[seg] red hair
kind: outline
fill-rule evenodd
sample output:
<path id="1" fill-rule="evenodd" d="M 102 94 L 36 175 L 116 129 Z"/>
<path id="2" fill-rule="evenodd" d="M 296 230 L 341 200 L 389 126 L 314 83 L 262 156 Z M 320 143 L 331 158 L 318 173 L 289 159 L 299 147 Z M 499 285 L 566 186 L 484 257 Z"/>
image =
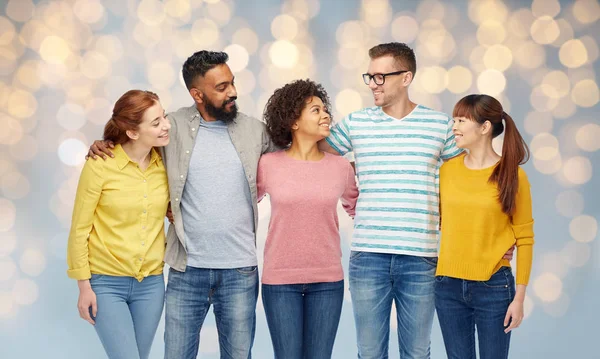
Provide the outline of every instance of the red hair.
<path id="1" fill-rule="evenodd" d="M 453 117 L 464 117 L 483 125 L 488 120 L 492 126 L 492 139 L 504 132 L 504 136 L 502 150 L 502 155 L 501 159 L 491 175 L 489 181 L 498 185 L 498 199 L 502 206 L 502 211 L 510 216 L 514 213 L 515 207 L 515 199 L 518 187 L 518 167 L 528 161 L 530 155 L 529 150 L 524 140 L 520 134 L 512 118 L 503 109 L 499 101 L 489 95 L 477 94 L 473 94 L 462 98 L 455 106 L 453 112 Z M 505 127 L 502 121 L 504 119 L 506 125 Z"/>
<path id="2" fill-rule="evenodd" d="M 135 90 L 130 90 L 121 96 L 115 104 L 112 116 L 105 126 L 104 130 L 103 139 L 111 141 L 115 144 L 122 144 L 130 140 L 126 133 L 128 131 L 136 131 L 142 122 L 145 111 L 156 104 L 160 98 L 154 93 L 149 91 Z"/>

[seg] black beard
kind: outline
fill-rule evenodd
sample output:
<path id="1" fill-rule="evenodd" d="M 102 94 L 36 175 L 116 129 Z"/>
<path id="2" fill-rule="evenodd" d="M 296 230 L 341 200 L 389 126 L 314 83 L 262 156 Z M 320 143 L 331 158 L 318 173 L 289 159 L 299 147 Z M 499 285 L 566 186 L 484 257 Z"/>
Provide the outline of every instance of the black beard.
<path id="1" fill-rule="evenodd" d="M 218 107 L 214 106 L 212 102 L 208 101 L 205 102 L 205 110 L 209 115 L 217 120 L 227 123 L 233 122 L 233 121 L 237 115 L 238 107 L 237 109 L 237 104 L 234 104 L 233 108 L 229 111 L 226 110 L 226 106 L 237 99 L 237 97 L 232 97 L 232 98 L 224 102 L 222 106 Z"/>

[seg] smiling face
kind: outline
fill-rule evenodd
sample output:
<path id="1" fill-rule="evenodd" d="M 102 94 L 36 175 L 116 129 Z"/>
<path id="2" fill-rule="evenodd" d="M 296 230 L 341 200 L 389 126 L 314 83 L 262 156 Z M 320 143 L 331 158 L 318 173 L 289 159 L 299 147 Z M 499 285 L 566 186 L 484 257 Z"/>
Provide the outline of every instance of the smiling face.
<path id="1" fill-rule="evenodd" d="M 398 101 L 399 101 L 403 94 L 406 94 L 408 86 L 412 79 L 412 75 L 409 71 L 401 74 L 386 76 L 384 84 L 380 85 L 375 84 L 374 80 L 371 80 L 368 85 L 373 94 L 375 106 L 386 107 L 392 105 Z M 407 70 L 406 68 L 402 68 L 394 58 L 390 55 L 371 59 L 367 73 L 371 75 L 392 73 L 398 71 Z"/>
<path id="2" fill-rule="evenodd" d="M 135 131 L 127 131 L 127 135 L 133 140 L 147 147 L 155 147 L 166 146 L 169 142 L 169 131 L 171 127 L 170 122 L 165 116 L 165 112 L 161 105 L 157 100 L 153 105 L 144 112 L 142 120 L 138 127 Z"/>
<path id="3" fill-rule="evenodd" d="M 198 76 L 194 82 L 194 87 L 190 91 L 193 97 L 200 99 L 200 105 L 204 107 L 207 113 L 212 119 L 227 122 L 233 121 L 237 114 L 237 106 L 235 101 L 237 98 L 237 92 L 234 81 L 235 78 L 227 64 L 220 64 L 207 71 L 204 76 Z"/>
<path id="4" fill-rule="evenodd" d="M 314 138 L 316 142 L 329 136 L 331 123 L 331 118 L 322 100 L 318 96 L 313 96 L 307 100 L 298 120 L 294 124 L 292 127 L 293 135 L 296 136 L 309 137 Z"/>
<path id="5" fill-rule="evenodd" d="M 453 132 L 457 147 L 465 149 L 469 149 L 482 142 L 483 141 L 491 141 L 491 124 L 488 120 L 482 124 L 465 117 L 454 117 Z"/>

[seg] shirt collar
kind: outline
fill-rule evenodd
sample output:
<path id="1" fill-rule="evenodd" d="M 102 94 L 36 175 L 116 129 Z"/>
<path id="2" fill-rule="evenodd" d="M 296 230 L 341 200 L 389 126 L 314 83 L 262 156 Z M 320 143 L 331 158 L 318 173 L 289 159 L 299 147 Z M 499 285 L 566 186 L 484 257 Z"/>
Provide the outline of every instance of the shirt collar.
<path id="1" fill-rule="evenodd" d="M 136 163 L 131 160 L 122 147 L 121 144 L 117 144 L 113 150 L 117 164 L 118 168 L 122 170 L 126 167 L 128 163 Z M 162 160 L 155 148 L 152 148 L 149 166 L 153 164 L 158 165 L 160 160 Z"/>

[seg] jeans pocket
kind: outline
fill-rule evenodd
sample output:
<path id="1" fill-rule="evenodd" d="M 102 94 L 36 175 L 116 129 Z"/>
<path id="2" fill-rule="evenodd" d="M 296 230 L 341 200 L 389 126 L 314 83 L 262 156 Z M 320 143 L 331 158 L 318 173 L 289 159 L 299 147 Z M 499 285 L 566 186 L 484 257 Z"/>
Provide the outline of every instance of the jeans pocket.
<path id="1" fill-rule="evenodd" d="M 351 261 L 359 258 L 365 252 L 359 251 L 351 251 L 350 258 Z"/>
<path id="2" fill-rule="evenodd" d="M 247 267 L 243 267 L 234 269 L 238 272 L 238 273 L 246 275 L 250 275 L 255 273 L 257 271 L 258 267 L 256 266 L 249 266 Z"/>
<path id="3" fill-rule="evenodd" d="M 489 280 L 480 282 L 484 287 L 491 288 L 508 288 L 510 283 L 509 282 L 510 267 L 501 267 L 497 272 L 493 274 Z"/>
<path id="4" fill-rule="evenodd" d="M 445 280 L 446 276 L 436 276 L 435 278 L 435 282 L 437 283 L 441 283 Z"/>
<path id="5" fill-rule="evenodd" d="M 438 257 L 420 257 L 424 262 L 434 267 L 437 267 Z"/>

